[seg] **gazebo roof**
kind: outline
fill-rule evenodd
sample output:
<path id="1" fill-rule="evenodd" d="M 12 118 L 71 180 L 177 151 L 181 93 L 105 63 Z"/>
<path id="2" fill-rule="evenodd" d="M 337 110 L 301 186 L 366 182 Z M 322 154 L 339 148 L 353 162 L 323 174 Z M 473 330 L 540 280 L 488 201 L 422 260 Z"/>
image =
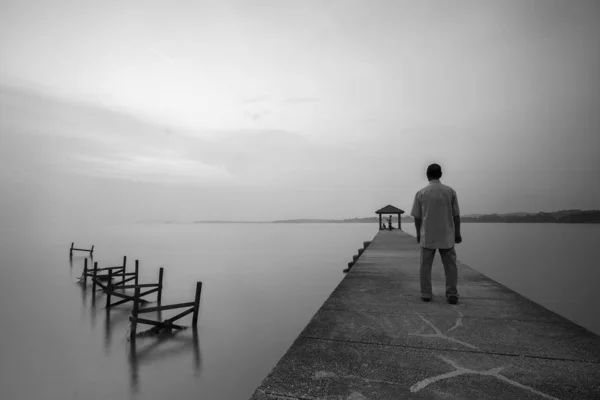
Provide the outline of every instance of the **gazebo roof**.
<path id="1" fill-rule="evenodd" d="M 403 214 L 405 211 L 391 205 L 388 205 L 384 207 L 374 212 L 377 214 Z"/>

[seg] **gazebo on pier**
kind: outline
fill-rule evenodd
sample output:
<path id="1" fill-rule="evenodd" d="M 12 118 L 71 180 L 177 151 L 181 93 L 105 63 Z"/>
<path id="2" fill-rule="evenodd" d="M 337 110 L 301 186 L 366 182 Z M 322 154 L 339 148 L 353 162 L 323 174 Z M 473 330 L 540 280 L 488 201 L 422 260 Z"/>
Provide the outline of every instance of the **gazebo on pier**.
<path id="1" fill-rule="evenodd" d="M 383 228 L 382 219 L 382 214 L 397 214 L 398 220 L 398 229 L 401 229 L 401 216 L 404 212 L 404 211 L 396 207 L 391 205 L 388 205 L 374 212 L 379 215 L 379 229 L 382 230 L 386 228 Z M 390 223 L 389 229 L 391 230 L 392 229 L 391 220 Z"/>

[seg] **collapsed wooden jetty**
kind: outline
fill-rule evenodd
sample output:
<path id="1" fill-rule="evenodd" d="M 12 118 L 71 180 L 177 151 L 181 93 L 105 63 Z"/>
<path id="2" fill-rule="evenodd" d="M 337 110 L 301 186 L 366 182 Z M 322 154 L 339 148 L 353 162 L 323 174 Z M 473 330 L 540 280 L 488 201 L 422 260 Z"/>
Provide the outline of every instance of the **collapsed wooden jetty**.
<path id="1" fill-rule="evenodd" d="M 174 324 L 174 322 L 193 312 L 192 326 L 197 326 L 199 307 L 202 288 L 202 282 L 197 282 L 194 301 L 190 302 L 167 305 L 160 305 L 156 307 L 147 307 L 142 309 L 139 307 L 142 294 L 139 287 L 135 288 L 134 300 L 132 313 L 130 317 L 131 324 L 130 337 L 131 342 L 136 340 L 137 324 L 144 324 L 153 326 L 152 330 L 157 333 L 161 330 L 171 331 L 173 329 L 184 329 L 186 327 Z M 187 308 L 187 309 L 168 319 L 161 321 L 157 321 L 139 317 L 139 314 L 176 309 L 181 308 Z"/>
<path id="2" fill-rule="evenodd" d="M 129 319 L 131 323 L 131 331 L 130 338 L 133 342 L 137 335 L 137 324 L 152 325 L 151 329 L 145 333 L 157 334 L 163 331 L 168 331 L 185 329 L 187 327 L 173 323 L 192 313 L 192 325 L 197 328 L 200 300 L 203 282 L 197 281 L 194 301 L 167 305 L 162 305 L 162 297 L 164 268 L 159 268 L 158 283 L 139 284 L 139 260 L 135 260 L 135 268 L 133 272 L 127 272 L 127 256 L 124 256 L 122 265 L 99 268 L 97 262 L 93 262 L 93 268 L 88 268 L 88 258 L 84 259 L 84 267 L 80 281 L 86 289 L 89 280 L 91 280 L 93 293 L 95 293 L 98 286 L 106 295 L 106 307 L 107 313 L 113 307 L 129 302 L 133 302 L 133 309 Z M 139 314 L 159 312 L 176 309 L 186 309 L 172 317 L 161 321 L 144 318 L 140 318 Z M 150 302 L 143 297 L 157 292 L 157 306 L 141 308 L 139 305 Z M 135 290 L 133 296 L 122 292 L 127 289 Z M 113 297 L 118 297 L 118 301 L 112 302 Z M 71 250 L 80 250 L 73 247 L 72 242 Z M 93 252 L 93 247 L 88 251 Z"/>

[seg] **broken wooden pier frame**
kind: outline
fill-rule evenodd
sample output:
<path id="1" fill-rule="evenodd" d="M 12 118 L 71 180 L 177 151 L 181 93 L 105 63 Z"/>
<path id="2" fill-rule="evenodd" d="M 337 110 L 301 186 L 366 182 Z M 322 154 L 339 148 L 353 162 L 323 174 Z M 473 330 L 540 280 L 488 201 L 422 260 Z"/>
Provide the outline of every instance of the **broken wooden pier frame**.
<path id="1" fill-rule="evenodd" d="M 108 309 L 112 307 L 126 303 L 130 301 L 135 302 L 135 297 L 133 296 L 122 293 L 116 292 L 115 289 L 134 289 L 138 295 L 138 301 L 147 301 L 139 298 L 153 293 L 157 293 L 157 302 L 160 306 L 162 295 L 164 270 L 161 266 L 159 273 L 158 283 L 139 284 L 137 280 L 133 285 L 125 285 L 123 279 L 122 282 L 112 283 L 112 278 L 128 274 L 123 270 L 122 274 L 117 273 L 113 274 L 112 270 L 109 270 L 108 275 L 108 282 L 104 290 L 106 294 L 106 308 Z M 111 304 L 111 297 L 114 296 L 122 299 Z M 135 278 L 137 278 L 137 271 L 139 271 L 139 264 L 136 264 L 136 273 Z M 148 289 L 146 290 L 140 293 L 140 289 Z"/>
<path id="2" fill-rule="evenodd" d="M 363 248 L 358 249 L 358 254 L 353 255 L 353 261 L 352 261 L 348 263 L 348 267 L 342 271 L 345 273 L 349 272 L 360 256 L 369 245 L 370 245 L 371 241 L 366 241 L 364 242 L 363 243 Z"/>
<path id="3" fill-rule="evenodd" d="M 94 268 L 90 270 L 88 267 L 88 262 L 87 257 L 84 261 L 84 268 L 82 276 L 83 285 L 86 286 L 88 277 L 92 278 L 92 282 L 95 290 L 95 286 L 98 280 L 108 280 L 108 273 L 102 274 L 103 271 L 113 271 L 112 278 L 121 277 L 121 285 L 134 279 L 137 285 L 139 268 L 138 259 L 136 262 L 135 272 L 126 273 L 126 267 L 127 257 L 123 256 L 123 265 L 111 267 L 99 268 L 97 266 L 98 262 L 94 262 Z"/>
<path id="4" fill-rule="evenodd" d="M 157 293 L 157 303 L 161 303 L 162 296 L 164 269 L 161 267 L 159 271 L 158 283 L 139 284 L 139 260 L 135 261 L 135 272 L 126 272 L 126 255 L 124 257 L 122 266 L 98 268 L 98 263 L 94 261 L 94 267 L 90 272 L 87 267 L 87 259 L 84 264 L 83 281 L 84 286 L 87 285 L 87 278 L 91 276 L 92 284 L 92 291 L 96 292 L 96 286 L 100 287 L 106 295 L 106 309 L 135 300 L 134 296 L 115 291 L 118 289 L 149 289 L 140 293 L 140 298 L 153 293 Z M 111 301 L 113 296 L 122 299 L 113 303 Z M 140 299 L 141 302 L 149 302 L 144 299 Z M 133 280 L 133 284 L 125 284 Z M 113 280 L 119 280 L 114 283 Z"/>
<path id="5" fill-rule="evenodd" d="M 202 288 L 202 282 L 197 282 L 194 301 L 190 302 L 166 305 L 160 305 L 156 307 L 150 307 L 140 308 L 140 302 L 142 294 L 140 284 L 135 290 L 132 313 L 130 317 L 131 324 L 130 337 L 131 342 L 136 340 L 137 324 L 153 325 L 153 330 L 157 333 L 162 329 L 170 331 L 173 329 L 184 329 L 186 327 L 174 324 L 175 321 L 184 317 L 193 312 L 192 326 L 197 326 L 200 300 Z M 168 319 L 161 321 L 152 320 L 139 317 L 139 314 L 160 311 L 170 310 L 179 308 L 187 308 L 187 309 Z"/>
<path id="6" fill-rule="evenodd" d="M 74 256 L 73 255 L 73 251 L 89 252 L 90 256 L 94 255 L 93 254 L 94 249 L 94 245 L 92 245 L 91 249 L 85 249 L 75 248 L 74 246 L 74 242 L 71 243 L 70 252 L 70 257 Z"/>

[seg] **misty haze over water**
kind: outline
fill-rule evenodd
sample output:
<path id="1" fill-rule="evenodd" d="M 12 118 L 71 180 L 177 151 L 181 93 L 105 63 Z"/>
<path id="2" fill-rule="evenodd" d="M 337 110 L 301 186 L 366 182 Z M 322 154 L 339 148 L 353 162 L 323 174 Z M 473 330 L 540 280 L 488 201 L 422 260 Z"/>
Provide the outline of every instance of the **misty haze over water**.
<path id="1" fill-rule="evenodd" d="M 112 396 L 119 398 L 162 399 L 171 395 L 180 399 L 205 398 L 220 400 L 247 399 L 287 349 L 343 277 L 342 270 L 359 247 L 377 233 L 377 224 L 175 224 L 67 225 L 33 229 L 3 227 L 0 251 L 0 314 L 3 320 L 1 389 L 0 397 L 14 399 L 98 399 Z M 600 305 L 597 295 L 600 273 L 591 260 L 600 236 L 600 225 L 530 224 L 481 224 L 464 224 L 463 231 L 464 242 L 456 247 L 459 260 L 552 310 L 595 332 L 600 333 L 596 312 Z M 196 280 L 204 283 L 196 344 L 191 330 L 183 331 L 177 338 L 161 342 L 154 338 L 138 338 L 132 359 L 128 333 L 130 305 L 126 304 L 110 312 L 108 320 L 104 308 L 104 296 L 99 293 L 94 308 L 89 286 L 85 293 L 77 282 L 83 266 L 83 257 L 76 254 L 70 267 L 68 253 L 71 240 L 82 246 L 96 245 L 94 259 L 100 266 L 119 265 L 123 255 L 141 262 L 141 282 L 155 282 L 159 267 L 165 267 L 164 304 L 191 301 Z M 405 231 L 414 234 L 414 225 L 402 224 Z M 443 268 L 437 256 L 433 268 Z M 443 288 L 434 286 L 434 293 L 441 295 Z M 183 325 L 190 325 L 191 317 L 183 320 Z"/>

